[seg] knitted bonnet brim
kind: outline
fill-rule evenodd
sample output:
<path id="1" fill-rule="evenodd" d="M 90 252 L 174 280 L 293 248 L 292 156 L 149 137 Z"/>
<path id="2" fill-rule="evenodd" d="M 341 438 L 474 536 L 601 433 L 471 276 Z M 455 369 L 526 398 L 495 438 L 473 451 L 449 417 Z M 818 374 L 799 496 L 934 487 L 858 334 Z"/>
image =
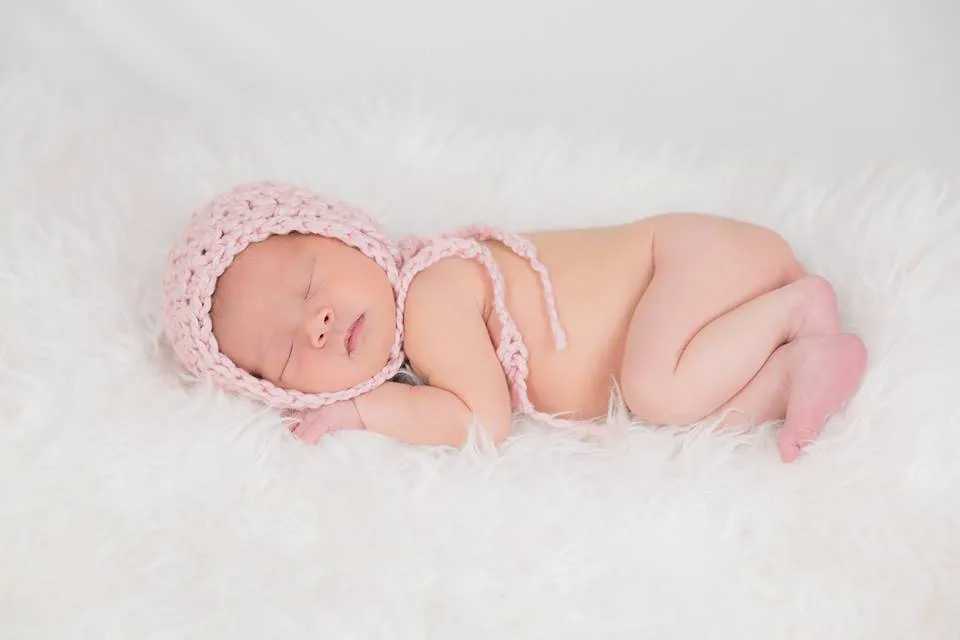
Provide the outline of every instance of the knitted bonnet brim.
<path id="1" fill-rule="evenodd" d="M 400 256 L 384 229 L 359 209 L 292 185 L 269 181 L 261 181 L 239 185 L 216 196 L 204 206 L 193 213 L 180 240 L 171 250 L 163 283 L 163 314 L 166 333 L 179 364 L 195 379 L 210 379 L 220 388 L 258 400 L 278 409 L 295 410 L 310 409 L 358 396 L 378 386 L 396 374 L 404 361 L 401 347 L 402 311 L 398 306 L 395 340 L 384 368 L 374 377 L 351 388 L 320 394 L 311 394 L 280 388 L 241 369 L 220 351 L 212 327 L 210 312 L 217 281 L 238 254 L 251 244 L 275 235 L 294 233 L 317 234 L 336 239 L 356 248 L 375 261 L 384 271 L 398 295 Z"/>

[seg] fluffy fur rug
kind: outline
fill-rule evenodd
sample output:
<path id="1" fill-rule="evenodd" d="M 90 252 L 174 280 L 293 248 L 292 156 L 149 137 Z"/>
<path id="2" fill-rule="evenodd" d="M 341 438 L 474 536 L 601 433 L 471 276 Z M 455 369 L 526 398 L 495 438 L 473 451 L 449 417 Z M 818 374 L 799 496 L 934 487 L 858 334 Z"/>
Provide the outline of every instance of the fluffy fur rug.
<path id="1" fill-rule="evenodd" d="M 811 169 L 581 141 L 547 133 L 497 134 L 427 116 L 318 112 L 163 117 L 94 111 L 23 88 L 5 91 L 0 118 L 0 217 L 0 637 L 250 638 L 949 638 L 960 630 L 960 416 L 956 397 L 960 381 L 960 183 L 907 167 L 878 168 L 837 179 Z M 362 433 L 340 433 L 309 449 L 292 440 L 274 415 L 207 389 L 183 387 L 160 338 L 158 306 L 162 260 L 190 210 L 222 187 L 251 178 L 279 178 L 324 190 L 363 206 L 397 232 L 427 232 L 476 220 L 517 228 L 611 223 L 666 210 L 710 211 L 761 222 L 787 235 L 810 268 L 834 280 L 847 328 L 860 332 L 871 350 L 870 369 L 859 394 L 797 465 L 779 463 L 770 429 L 740 436 L 649 429 L 614 414 L 606 427 L 572 432 L 523 423 L 500 452 L 417 450 Z"/>

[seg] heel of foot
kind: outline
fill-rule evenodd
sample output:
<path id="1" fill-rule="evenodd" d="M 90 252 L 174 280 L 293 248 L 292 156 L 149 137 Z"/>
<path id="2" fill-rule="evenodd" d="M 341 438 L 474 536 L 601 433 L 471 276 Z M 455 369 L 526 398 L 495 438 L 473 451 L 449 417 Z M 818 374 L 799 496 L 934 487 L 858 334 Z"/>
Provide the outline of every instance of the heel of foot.
<path id="1" fill-rule="evenodd" d="M 797 289 L 799 306 L 798 313 L 801 326 L 797 333 L 807 335 L 837 335 L 840 331 L 840 323 L 837 296 L 833 287 L 826 279 L 818 275 L 810 275 L 793 284 Z"/>
<path id="2" fill-rule="evenodd" d="M 797 364 L 797 369 L 792 379 L 785 420 L 778 441 L 782 457 L 786 462 L 795 460 L 806 445 L 818 437 L 828 418 L 842 408 L 855 393 L 866 367 L 867 359 L 866 347 L 857 336 L 850 334 L 839 334 L 810 340 Z"/>

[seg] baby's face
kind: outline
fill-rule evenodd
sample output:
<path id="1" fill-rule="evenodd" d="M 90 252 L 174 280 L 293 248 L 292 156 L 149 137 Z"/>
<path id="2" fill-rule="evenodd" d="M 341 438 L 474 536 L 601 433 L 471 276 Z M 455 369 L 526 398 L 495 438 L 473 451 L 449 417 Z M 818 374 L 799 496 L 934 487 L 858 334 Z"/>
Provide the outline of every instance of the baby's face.
<path id="1" fill-rule="evenodd" d="M 395 298 L 390 282 L 380 267 L 360 251 L 334 239 L 310 235 L 292 234 L 272 237 L 248 247 L 238 255 L 220 278 L 214 295 L 212 314 L 213 330 L 221 351 L 239 367 L 282 388 L 298 390 L 307 393 L 325 393 L 347 389 L 374 376 L 387 364 L 395 336 Z"/>

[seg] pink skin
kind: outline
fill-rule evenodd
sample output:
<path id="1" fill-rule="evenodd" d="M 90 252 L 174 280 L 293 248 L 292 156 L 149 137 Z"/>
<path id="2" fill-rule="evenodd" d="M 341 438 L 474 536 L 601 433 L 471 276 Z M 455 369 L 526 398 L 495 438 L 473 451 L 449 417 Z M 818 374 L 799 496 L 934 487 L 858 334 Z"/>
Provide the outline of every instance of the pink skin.
<path id="1" fill-rule="evenodd" d="M 774 375 L 781 368 L 787 384 L 785 420 L 777 440 L 781 458 L 786 462 L 792 462 L 798 458 L 805 447 L 819 436 L 829 416 L 841 408 L 856 391 L 867 364 L 867 351 L 859 337 L 851 334 L 841 334 L 836 296 L 830 284 L 820 276 L 810 276 L 793 283 L 799 302 L 797 309 L 798 324 L 792 341 L 775 351 L 765 367 L 771 369 L 764 376 Z"/>
<path id="2" fill-rule="evenodd" d="M 240 367 L 281 387 L 312 393 L 322 393 L 347 389 L 374 376 L 386 364 L 395 336 L 395 301 L 392 287 L 380 267 L 360 251 L 337 240 L 320 236 L 293 234 L 284 236 L 274 236 L 250 246 L 238 255 L 218 281 L 212 309 L 213 329 L 221 351 Z"/>
<path id="3" fill-rule="evenodd" d="M 291 432 L 300 440 L 306 444 L 315 444 L 327 433 L 347 429 L 365 429 L 364 425 L 355 402 L 347 401 L 345 402 L 337 402 L 305 413 L 297 423 L 291 428 Z"/>
<path id="4" fill-rule="evenodd" d="M 211 317 L 220 349 L 239 366 L 282 387 L 320 393 L 349 388 L 377 374 L 388 359 L 395 333 L 395 304 L 393 290 L 379 266 L 361 252 L 334 239 L 293 234 L 273 237 L 245 249 L 219 279 Z M 840 408 L 855 391 L 866 365 L 866 349 L 856 336 L 840 333 L 836 298 L 830 285 L 820 277 L 805 277 L 767 294 L 787 322 L 782 344 L 774 350 L 754 377 L 713 415 L 732 409 L 743 411 L 754 423 L 785 419 L 777 441 L 782 460 L 792 463 L 821 431 L 828 416 Z M 314 443 L 331 430 L 365 428 L 354 402 L 341 402 L 307 413 L 292 431 L 303 442 Z M 723 423 L 732 426 L 743 416 L 734 412 Z"/>
<path id="5" fill-rule="evenodd" d="M 785 421 L 778 438 L 778 447 L 783 462 L 792 462 L 798 458 L 804 448 L 818 437 L 828 417 L 843 406 L 856 390 L 867 361 L 866 349 L 858 337 L 850 334 L 840 334 L 798 340 L 784 348 L 784 359 L 793 359 L 789 366 L 791 382 L 788 397 Z"/>
<path id="6" fill-rule="evenodd" d="M 858 336 L 841 333 L 836 297 L 830 283 L 818 276 L 807 276 L 776 291 L 793 310 L 793 323 L 786 343 L 775 350 L 754 378 L 736 395 L 714 414 L 718 415 L 730 409 L 744 412 L 753 424 L 784 419 L 777 442 L 781 458 L 784 462 L 795 462 L 807 445 L 818 437 L 828 417 L 839 409 L 855 393 L 867 364 L 867 350 Z M 734 412 L 721 423 L 727 426 L 740 426 L 745 416 Z"/>

